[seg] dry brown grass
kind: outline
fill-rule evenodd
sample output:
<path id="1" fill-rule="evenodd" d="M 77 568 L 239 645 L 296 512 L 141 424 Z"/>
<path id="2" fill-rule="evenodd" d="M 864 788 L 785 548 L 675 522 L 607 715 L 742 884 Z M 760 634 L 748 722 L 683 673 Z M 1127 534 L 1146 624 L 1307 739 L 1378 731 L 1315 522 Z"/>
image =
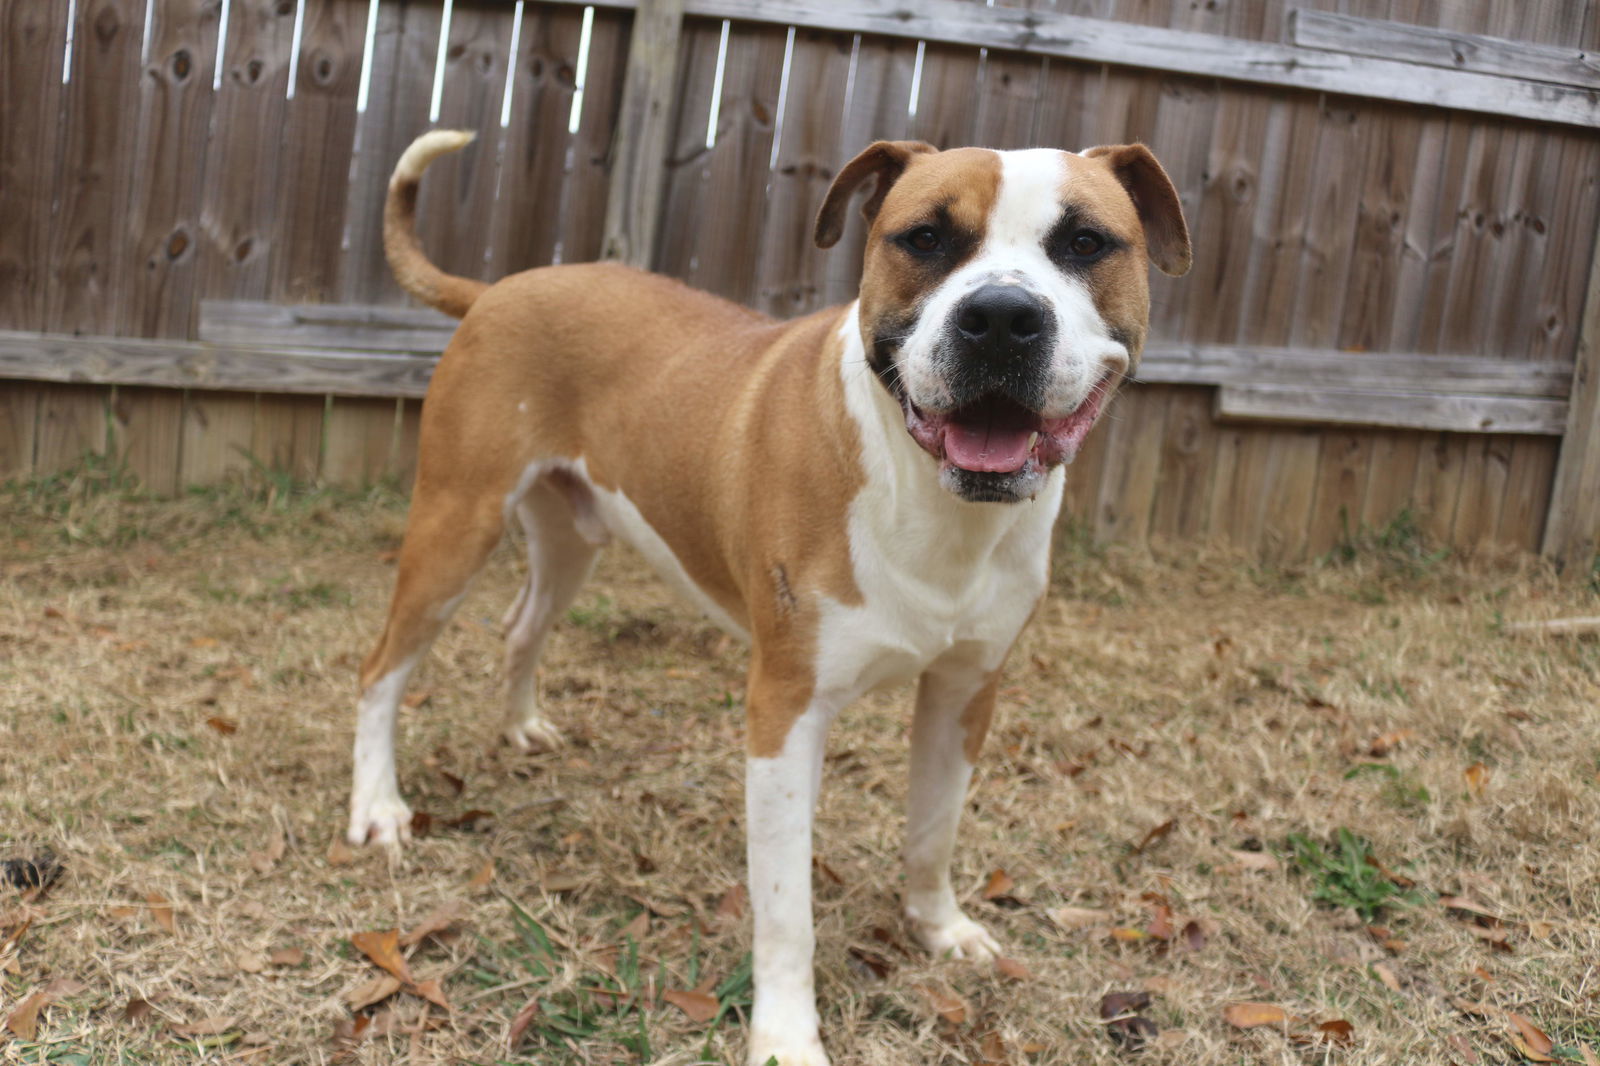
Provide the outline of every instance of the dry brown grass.
<path id="1" fill-rule="evenodd" d="M 0 1062 L 274 1062 L 631 1063 L 642 1059 L 621 1042 L 645 1034 L 653 1063 L 696 1063 L 708 1029 L 653 994 L 735 974 L 749 946 L 748 918 L 718 918 L 718 903 L 741 876 L 740 650 L 678 604 L 625 551 L 613 550 L 554 641 L 542 675 L 548 706 L 573 743 L 557 755 L 517 759 L 495 744 L 499 699 L 497 617 L 516 585 L 516 554 L 504 549 L 419 676 L 428 701 L 402 715 L 402 785 L 436 828 L 397 857 L 371 851 L 329 862 L 343 818 L 355 664 L 380 625 L 403 511 L 394 497 L 274 499 L 223 491 L 170 504 L 57 486 L 0 495 L 0 859 L 54 851 L 66 865 L 61 882 L 33 905 L 0 888 L 0 946 L 26 915 L 33 923 L 0 958 L 0 1021 L 29 993 L 59 977 L 83 984 L 45 1011 L 36 1040 L 0 1039 Z M 894 899 L 905 764 L 905 694 L 869 700 L 844 716 L 833 734 L 818 839 L 819 984 L 826 1036 L 838 1066 L 976 1062 L 1107 1063 L 1127 1060 L 1096 1014 L 1103 993 L 1148 987 L 1163 1038 L 1142 1060 L 1188 1064 L 1521 1062 L 1501 1011 L 1519 1011 L 1551 1036 L 1561 1062 L 1600 1042 L 1600 714 L 1600 647 L 1592 641 L 1504 636 L 1500 620 L 1596 612 L 1592 590 L 1560 586 L 1527 563 L 1465 566 L 1368 544 L 1341 563 L 1262 572 L 1229 560 L 1096 553 L 1065 544 L 1056 588 L 1017 653 L 963 830 L 956 881 L 1029 976 L 906 953 Z M 1426 895 L 1382 914 L 1389 945 L 1352 912 L 1315 903 L 1319 879 L 1286 858 L 1291 834 L 1324 840 L 1345 826 Z M 424 941 L 409 962 L 418 979 L 440 977 L 454 1008 L 447 1013 L 404 991 L 385 1002 L 355 1047 L 334 1040 L 352 1018 L 341 997 L 378 972 L 350 946 L 352 933 L 412 926 L 441 903 L 464 902 L 456 933 Z M 552 1013 L 573 1008 L 612 976 L 639 992 L 571 1046 L 553 1042 Z M 1157 897 L 1207 933 L 1200 949 L 1108 929 L 1149 930 Z M 1223 1021 L 1223 1007 L 1245 999 L 1279 1004 L 1302 1021 L 1241 1032 Z M 1301 1046 L 1291 1036 L 1334 1018 L 1353 1023 L 1349 1046 Z M 1472 896 L 1501 921 L 1488 931 L 1433 901 L 1438 893 Z M 505 1047 L 512 1018 L 533 997 L 547 1005 L 514 1055 Z M 1111 911 L 1106 921 L 1065 930 L 1046 915 L 1062 904 Z M 739 1026 L 727 1021 L 708 1039 L 712 1062 L 737 1062 Z M 979 898 L 994 869 L 1015 878 L 1013 907 Z M 519 931 L 513 900 L 549 933 L 548 960 Z M 645 906 L 653 912 L 631 968 L 622 930 Z M 963 998 L 965 1022 L 941 1020 L 927 988 Z M 473 831 L 437 824 L 472 808 L 494 812 Z M 1276 870 L 1241 867 L 1240 850 L 1280 856 Z M 173 1027 L 208 1019 L 222 1031 L 181 1038 Z M 175 932 L 164 930 L 150 894 L 171 902 Z M 123 1019 L 132 999 L 153 1005 L 143 1022 Z M 265 961 L 286 947 L 305 952 L 294 966 Z M 1389 752 L 1373 755 L 1373 740 L 1405 730 Z M 494 881 L 471 887 L 489 860 Z"/>

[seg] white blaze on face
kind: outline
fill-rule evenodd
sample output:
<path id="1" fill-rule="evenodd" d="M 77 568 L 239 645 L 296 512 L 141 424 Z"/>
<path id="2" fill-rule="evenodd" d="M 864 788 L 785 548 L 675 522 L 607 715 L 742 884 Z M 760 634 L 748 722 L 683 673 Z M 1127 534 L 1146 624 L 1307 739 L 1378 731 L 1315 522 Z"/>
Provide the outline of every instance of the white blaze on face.
<path id="1" fill-rule="evenodd" d="M 998 152 L 1003 169 L 997 197 L 977 254 L 942 283 L 929 299 L 900 354 L 900 373 L 912 402 L 925 409 L 943 410 L 951 403 L 939 358 L 955 309 L 966 296 L 987 283 L 1017 284 L 1042 298 L 1054 320 L 1055 340 L 1042 415 L 1046 418 L 1064 417 L 1080 405 L 1093 387 L 1109 370 L 1125 371 L 1129 357 L 1124 345 L 1113 339 L 1085 283 L 1060 269 L 1048 256 L 1043 243 L 1065 211 L 1059 195 L 1067 180 L 1065 153 L 1051 148 Z"/>

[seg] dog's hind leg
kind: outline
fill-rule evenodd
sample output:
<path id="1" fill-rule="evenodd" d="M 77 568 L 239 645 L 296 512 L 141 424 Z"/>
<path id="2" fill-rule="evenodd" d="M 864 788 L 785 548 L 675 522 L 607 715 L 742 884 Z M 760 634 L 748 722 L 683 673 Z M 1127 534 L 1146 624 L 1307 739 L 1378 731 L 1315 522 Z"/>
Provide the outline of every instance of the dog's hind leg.
<path id="1" fill-rule="evenodd" d="M 348 839 L 353 843 L 393 843 L 409 837 L 411 813 L 399 793 L 394 754 L 394 724 L 407 679 L 462 599 L 472 578 L 479 572 L 503 532 L 502 498 L 461 493 L 452 489 L 426 491 L 419 482 L 399 558 L 398 576 L 384 634 L 363 665 L 356 731 Z"/>
<path id="2" fill-rule="evenodd" d="M 505 667 L 507 678 L 507 699 L 504 737 L 520 750 L 549 750 L 561 744 L 560 734 L 539 709 L 537 669 L 550 629 L 566 610 L 591 570 L 599 548 L 607 538 L 593 509 L 593 500 L 586 486 L 565 471 L 553 471 L 535 482 L 514 508 L 527 539 L 528 579 L 506 619 Z"/>

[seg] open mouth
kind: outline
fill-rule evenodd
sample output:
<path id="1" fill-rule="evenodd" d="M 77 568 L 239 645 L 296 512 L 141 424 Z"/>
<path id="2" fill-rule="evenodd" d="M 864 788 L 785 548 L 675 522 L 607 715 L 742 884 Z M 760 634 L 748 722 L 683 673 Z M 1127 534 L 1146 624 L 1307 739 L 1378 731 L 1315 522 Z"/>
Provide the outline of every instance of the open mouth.
<path id="1" fill-rule="evenodd" d="M 1071 463 L 1096 420 L 1112 383 L 1109 375 L 1096 384 L 1082 404 L 1064 417 L 1048 419 L 1003 396 L 991 395 L 946 412 L 929 414 L 902 396 L 908 430 L 921 447 L 947 467 L 983 474 L 1014 474 L 1032 467 L 1042 470 L 1059 463 Z"/>

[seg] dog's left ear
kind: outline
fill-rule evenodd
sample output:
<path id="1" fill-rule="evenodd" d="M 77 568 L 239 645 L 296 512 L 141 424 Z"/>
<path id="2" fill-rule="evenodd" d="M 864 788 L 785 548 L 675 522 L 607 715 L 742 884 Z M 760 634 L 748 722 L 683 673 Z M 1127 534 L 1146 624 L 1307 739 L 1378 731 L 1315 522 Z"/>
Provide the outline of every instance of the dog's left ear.
<path id="1" fill-rule="evenodd" d="M 830 186 L 816 219 L 814 241 L 819 248 L 831 248 L 843 234 L 845 212 L 851 197 L 868 178 L 877 177 L 875 188 L 862 207 L 862 213 L 870 224 L 877 214 L 888 191 L 904 172 L 911 158 L 916 154 L 937 152 L 936 147 L 920 141 L 879 141 L 870 145 L 843 167 Z"/>
<path id="2" fill-rule="evenodd" d="M 1164 273 L 1174 276 L 1185 274 L 1191 266 L 1192 256 L 1189 235 L 1178 196 L 1170 179 L 1146 145 L 1132 144 L 1091 148 L 1081 153 L 1086 157 L 1104 159 L 1132 199 L 1144 229 L 1151 261 Z"/>

